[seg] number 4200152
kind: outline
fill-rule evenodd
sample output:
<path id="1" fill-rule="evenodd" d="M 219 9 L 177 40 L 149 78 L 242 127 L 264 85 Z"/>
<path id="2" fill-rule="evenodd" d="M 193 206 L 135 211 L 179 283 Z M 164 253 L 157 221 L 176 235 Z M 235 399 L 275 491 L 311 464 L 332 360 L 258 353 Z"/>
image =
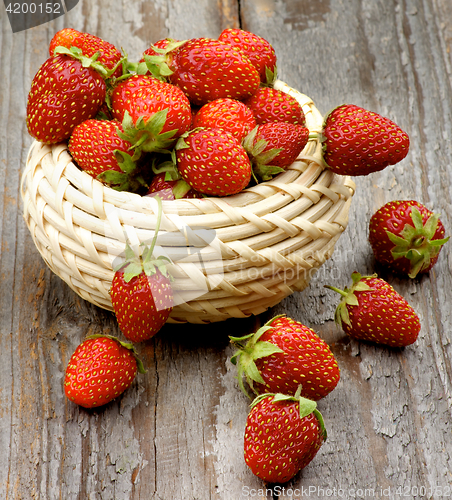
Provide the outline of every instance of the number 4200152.
<path id="1" fill-rule="evenodd" d="M 33 3 L 18 3 L 9 3 L 6 7 L 6 11 L 10 14 L 25 14 L 29 13 L 32 14 L 36 13 L 43 14 L 43 13 L 50 14 L 63 14 L 62 5 L 60 2 Z"/>

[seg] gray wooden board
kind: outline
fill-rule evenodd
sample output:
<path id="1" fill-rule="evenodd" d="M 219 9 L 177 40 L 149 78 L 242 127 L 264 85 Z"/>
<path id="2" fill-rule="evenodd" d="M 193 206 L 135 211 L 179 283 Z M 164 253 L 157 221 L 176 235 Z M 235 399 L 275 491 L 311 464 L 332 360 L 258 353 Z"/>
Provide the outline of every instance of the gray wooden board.
<path id="1" fill-rule="evenodd" d="M 130 500 L 285 498 L 433 498 L 451 496 L 452 366 L 451 245 L 446 245 L 435 268 L 428 275 L 412 280 L 397 278 L 375 264 L 367 239 L 369 218 L 385 202 L 396 199 L 416 199 L 438 212 L 451 234 L 452 92 L 451 87 L 452 5 L 449 0 L 241 0 L 158 0 L 152 1 L 82 0 L 68 14 L 44 25 L 13 34 L 2 4 L 1 11 L 0 148 L 1 279 L 0 315 L 0 499 Z M 120 334 L 112 315 L 83 301 L 45 267 L 23 222 L 20 194 L 20 176 L 31 140 L 25 126 L 26 97 L 32 78 L 46 57 L 49 40 L 58 29 L 69 27 L 93 33 L 126 50 L 134 61 L 150 43 L 161 38 L 217 37 L 223 28 L 238 26 L 266 37 L 277 50 L 280 78 L 313 98 L 322 113 L 348 101 L 390 117 L 411 135 L 411 153 L 400 164 L 357 181 L 357 190 L 351 210 L 349 226 L 341 237 L 331 260 L 318 271 L 309 288 L 288 298 L 260 317 L 204 326 L 166 325 L 156 338 L 138 347 L 148 370 L 122 397 L 104 408 L 88 412 L 66 401 L 62 386 L 65 367 L 76 346 L 88 333 Z M 312 463 L 283 487 L 270 489 L 247 469 L 243 459 L 243 435 L 249 402 L 237 387 L 227 334 L 248 333 L 274 314 L 285 313 L 315 329 L 331 346 L 341 366 L 341 380 L 335 391 L 319 402 L 330 436 Z M 337 298 L 324 284 L 346 286 L 354 269 L 364 274 L 378 272 L 406 297 L 420 315 L 422 331 L 416 344 L 402 350 L 393 350 L 348 340 L 332 321 Z"/>

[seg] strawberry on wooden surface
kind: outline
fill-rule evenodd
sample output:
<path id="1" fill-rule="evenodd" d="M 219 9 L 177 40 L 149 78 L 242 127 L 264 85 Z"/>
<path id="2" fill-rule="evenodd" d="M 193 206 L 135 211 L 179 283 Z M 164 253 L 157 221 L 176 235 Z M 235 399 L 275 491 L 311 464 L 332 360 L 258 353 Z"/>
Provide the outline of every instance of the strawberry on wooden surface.
<path id="1" fill-rule="evenodd" d="M 79 167 L 93 177 L 113 188 L 120 191 L 126 190 L 133 192 L 140 188 L 145 183 L 139 176 L 136 162 L 137 158 L 129 154 L 132 144 L 118 136 L 118 131 L 122 132 L 122 125 L 115 120 L 111 121 L 91 119 L 83 122 L 75 127 L 68 143 L 68 149 Z"/>
<path id="2" fill-rule="evenodd" d="M 302 107 L 296 99 L 283 91 L 270 87 L 261 87 L 251 96 L 243 101 L 253 112 L 257 124 L 263 124 L 269 122 L 284 122 L 306 126 L 306 119 Z"/>
<path id="3" fill-rule="evenodd" d="M 243 377 L 255 393 L 260 394 L 267 392 L 294 395 L 299 388 L 303 397 L 316 401 L 326 396 L 335 388 L 340 378 L 340 371 L 336 360 L 327 343 L 312 330 L 296 320 L 283 315 L 274 317 L 256 332 L 239 338 L 230 336 L 232 342 L 238 349 L 230 360 L 238 367 L 238 380 L 243 393 L 248 394 L 243 383 Z"/>
<path id="4" fill-rule="evenodd" d="M 256 476 L 269 483 L 284 483 L 292 479 L 297 473 L 311 462 L 327 438 L 327 434 L 322 416 L 318 410 L 315 402 L 301 397 L 299 391 L 291 397 L 283 394 L 264 394 L 259 396 L 253 401 L 252 406 L 247 418 L 244 439 L 244 456 L 246 464 Z"/>
<path id="5" fill-rule="evenodd" d="M 413 344 L 417 339 L 421 327 L 419 318 L 415 311 L 401 295 L 397 293 L 391 285 L 376 275 L 362 277 L 360 273 L 354 272 L 352 276 L 352 286 L 343 290 L 331 286 L 327 287 L 341 294 L 342 298 L 335 311 L 335 322 L 353 339 L 369 341 L 394 347 L 403 347 Z"/>
<path id="6" fill-rule="evenodd" d="M 48 144 L 55 144 L 68 139 L 76 126 L 86 120 L 95 117 L 105 100 L 106 94 L 106 83 L 101 75 L 93 66 L 95 61 L 82 58 L 76 50 L 73 55 L 59 54 L 51 57 L 44 62 L 33 79 L 28 96 L 27 109 L 27 125 L 29 134 L 39 141 Z"/>
<path id="7" fill-rule="evenodd" d="M 173 308 L 174 303 L 171 279 L 167 269 L 168 259 L 164 257 L 154 257 L 153 253 L 157 239 L 161 221 L 162 213 L 161 199 L 156 195 L 158 208 L 155 232 L 150 246 L 142 245 L 143 251 L 141 257 L 127 243 L 125 250 L 125 261 L 115 267 L 115 272 L 112 282 L 110 293 L 113 308 L 119 327 L 126 338 L 133 342 L 140 342 L 145 341 L 156 335 L 166 322 Z"/>
<path id="8" fill-rule="evenodd" d="M 192 130 L 180 138 L 176 145 L 176 161 L 177 167 L 183 179 L 195 190 L 203 194 L 214 196 L 229 196 L 240 192 L 249 184 L 251 177 L 251 163 L 245 150 L 231 134 L 223 130 L 211 128 L 201 128 Z"/>
<path id="9" fill-rule="evenodd" d="M 204 127 L 215 128 L 219 128 L 230 133 L 240 142 L 255 128 L 256 124 L 253 113 L 243 102 L 227 98 L 221 98 L 210 102 L 201 107 L 196 113 L 193 120 L 192 128 Z"/>
<path id="10" fill-rule="evenodd" d="M 386 166 L 398 164 L 408 154 L 410 142 L 407 134 L 396 124 L 391 120 L 380 115 L 362 108 L 355 105 L 346 104 L 336 108 L 327 115 L 323 128 L 323 152 L 324 160 L 328 168 L 341 175 L 360 176 L 383 170 Z"/>
<path id="11" fill-rule="evenodd" d="M 108 403 L 129 388 L 135 378 L 137 371 L 144 373 L 144 369 L 140 361 L 136 357 L 131 344 L 127 344 L 109 336 L 96 335 L 88 338 L 79 345 L 71 357 L 65 372 L 64 387 L 65 394 L 70 400 L 79 405 L 88 408 L 98 407 Z"/>
<path id="12" fill-rule="evenodd" d="M 244 30 L 232 28 L 228 28 L 223 30 L 218 39 L 242 50 L 259 72 L 261 82 L 270 85 L 276 80 L 277 69 L 276 65 L 277 61 L 275 50 L 269 42 L 260 36 Z"/>
<path id="13" fill-rule="evenodd" d="M 94 35 L 85 32 L 81 32 L 71 28 L 64 28 L 56 33 L 49 44 L 49 55 L 53 56 L 57 47 L 65 47 L 68 49 L 75 47 L 79 48 L 85 57 L 93 57 L 99 51 L 98 62 L 104 65 L 108 70 L 115 70 L 111 76 L 120 77 L 123 71 L 120 63 L 122 59 L 122 54 L 114 45 Z"/>
<path id="14" fill-rule="evenodd" d="M 393 271 L 413 278 L 422 273 L 427 273 L 436 263 L 443 245 L 448 241 L 449 237 L 445 238 L 445 229 L 437 213 L 434 213 L 415 200 L 398 200 L 389 202 L 374 213 L 370 220 L 369 227 L 369 241 L 375 256 L 376 260 Z"/>
<path id="15" fill-rule="evenodd" d="M 251 160 L 254 175 L 264 181 L 268 180 L 279 173 L 284 172 L 298 157 L 308 142 L 309 136 L 309 131 L 305 126 L 282 122 L 267 122 L 267 123 L 259 125 L 244 139 L 243 146 L 247 152 Z"/>
<path id="16" fill-rule="evenodd" d="M 134 148 L 146 152 L 152 152 L 161 151 L 172 147 L 179 136 L 189 129 L 192 118 L 190 104 L 187 98 L 181 90 L 175 86 L 157 79 L 149 75 L 140 75 L 136 74 L 120 82 L 114 89 L 111 96 L 112 115 L 123 124 L 124 133 L 122 137 L 132 143 Z"/>

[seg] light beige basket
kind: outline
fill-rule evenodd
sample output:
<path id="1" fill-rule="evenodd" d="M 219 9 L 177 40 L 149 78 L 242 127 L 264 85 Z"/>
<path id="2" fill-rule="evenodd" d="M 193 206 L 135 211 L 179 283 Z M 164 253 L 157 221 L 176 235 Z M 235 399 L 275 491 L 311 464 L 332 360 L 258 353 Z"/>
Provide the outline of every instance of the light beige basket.
<path id="1" fill-rule="evenodd" d="M 336 242 L 348 224 L 348 213 L 355 186 L 350 178 L 336 175 L 324 167 L 321 154 L 321 142 L 311 138 L 300 156 L 287 171 L 267 182 L 259 184 L 231 197 L 163 201 L 163 220 L 158 236 L 159 250 L 173 260 L 170 270 L 175 279 L 173 285 L 177 302 L 168 322 L 207 323 L 262 313 L 290 294 L 305 288 L 316 271 L 332 254 Z M 113 275 L 112 266 L 114 258 L 123 252 L 126 240 L 137 249 L 141 242 L 149 242 L 154 234 L 157 206 L 155 199 L 110 189 L 80 170 L 73 162 L 65 143 L 50 147 L 35 141 L 31 146 L 22 180 L 22 193 L 25 220 L 37 248 L 50 269 L 67 283 L 79 296 L 102 308 L 112 310 L 109 292 Z M 302 105 L 310 132 L 321 132 L 323 118 L 310 98 L 278 81 L 274 86 L 295 97 Z"/>

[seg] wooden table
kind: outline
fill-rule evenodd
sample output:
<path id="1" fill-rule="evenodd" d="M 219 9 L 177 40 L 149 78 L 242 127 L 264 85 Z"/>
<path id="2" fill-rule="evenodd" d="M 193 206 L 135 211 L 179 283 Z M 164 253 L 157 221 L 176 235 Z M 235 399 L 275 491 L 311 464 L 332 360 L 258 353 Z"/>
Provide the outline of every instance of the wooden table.
<path id="1" fill-rule="evenodd" d="M 452 306 L 452 243 L 446 245 L 435 268 L 427 275 L 413 280 L 397 278 L 375 265 L 367 239 L 369 217 L 386 202 L 395 199 L 416 199 L 439 213 L 450 235 L 452 231 L 452 3 L 448 0 L 317 0 L 164 0 L 154 1 L 83 0 L 64 17 L 13 35 L 2 4 L 0 107 L 1 182 L 0 343 L 0 499 L 83 500 L 171 500 L 263 498 L 429 498 L 438 499 L 452 495 Z M 168 36 L 179 39 L 203 36 L 216 38 L 224 27 L 240 27 L 268 38 L 278 53 L 280 78 L 312 98 L 322 113 L 347 101 L 389 116 L 411 135 L 411 151 L 402 163 L 358 180 L 348 228 L 340 239 L 332 258 L 322 267 L 307 290 L 295 294 L 262 316 L 203 326 L 166 325 L 157 337 L 138 348 L 148 369 L 122 397 L 104 408 L 89 412 L 68 402 L 63 393 L 63 374 L 71 353 L 88 333 L 119 334 L 113 315 L 78 298 L 67 285 L 49 271 L 34 247 L 21 215 L 20 178 L 31 141 L 25 126 L 26 98 L 32 78 L 46 58 L 49 41 L 56 31 L 66 26 L 96 34 L 125 49 L 135 61 L 150 43 Z M 287 314 L 315 329 L 330 345 L 342 369 L 338 388 L 319 403 L 330 437 L 311 464 L 286 485 L 271 489 L 251 474 L 243 461 L 243 435 L 249 402 L 237 387 L 228 335 L 246 334 L 279 312 Z M 417 343 L 405 349 L 393 350 L 348 340 L 332 321 L 337 297 L 322 285 L 346 286 L 354 269 L 364 274 L 379 272 L 415 307 L 423 326 Z"/>

